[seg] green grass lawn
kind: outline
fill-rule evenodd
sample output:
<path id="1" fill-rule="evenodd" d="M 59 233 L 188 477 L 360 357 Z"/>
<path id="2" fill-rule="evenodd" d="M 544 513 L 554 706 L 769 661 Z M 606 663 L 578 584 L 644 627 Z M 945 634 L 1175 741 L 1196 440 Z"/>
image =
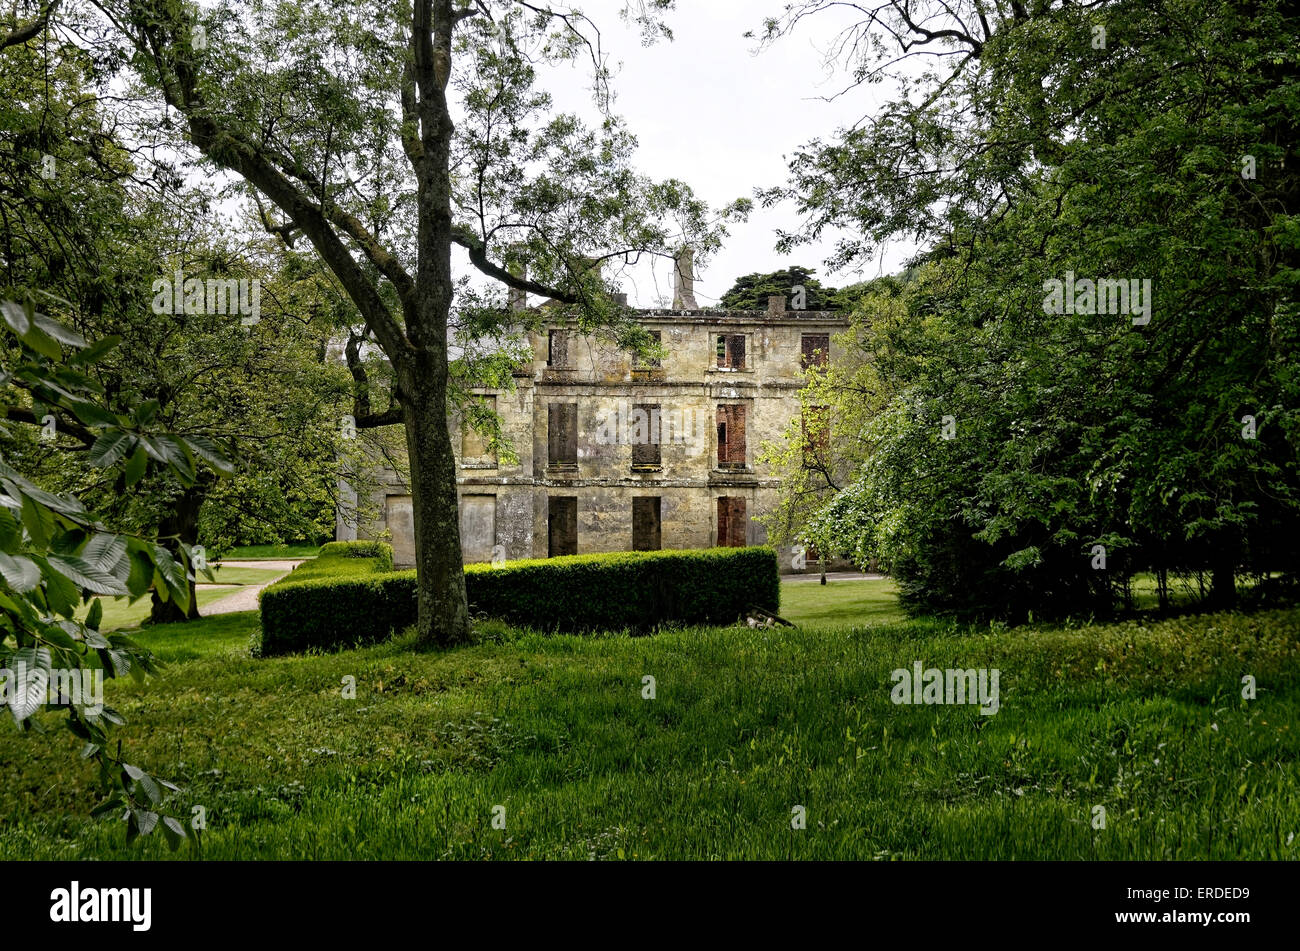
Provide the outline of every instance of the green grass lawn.
<path id="1" fill-rule="evenodd" d="M 131 604 L 124 598 L 111 598 L 105 597 L 101 599 L 103 606 L 103 621 L 101 626 L 103 630 L 116 630 L 138 626 L 147 618 L 150 612 L 150 603 L 147 596 Z M 235 567 L 214 567 L 213 572 L 217 584 L 242 586 L 268 583 L 284 573 L 277 570 Z M 198 588 L 197 597 L 200 608 L 237 592 L 237 587 L 225 588 Z M 83 620 L 89 608 L 85 607 L 78 614 Z"/>
<path id="2" fill-rule="evenodd" d="M 103 613 L 101 629 L 105 631 L 136 627 L 150 615 L 150 598 L 146 596 L 130 604 L 126 598 L 116 598 L 102 597 Z M 212 602 L 236 593 L 238 588 L 198 589 L 197 597 L 200 608 Z M 84 619 L 89 609 L 87 605 L 78 612 L 78 618 Z"/>
<path id="3" fill-rule="evenodd" d="M 214 579 L 212 583 L 223 584 L 252 585 L 269 583 L 286 572 L 274 569 L 213 565 L 212 570 Z M 204 575 L 198 580 L 208 583 Z"/>
<path id="4" fill-rule="evenodd" d="M 815 581 L 787 582 L 782 584 L 781 613 L 785 619 L 802 626 L 826 626 L 900 621 L 905 618 L 898 606 L 894 584 L 888 580 L 853 580 L 837 581 L 829 580 L 824 587 Z"/>
<path id="5" fill-rule="evenodd" d="M 242 546 L 231 549 L 224 557 L 230 560 L 269 560 L 304 559 L 316 557 L 320 549 L 318 545 L 270 545 Z"/>
<path id="6" fill-rule="evenodd" d="M 546 637 L 494 628 L 472 647 L 419 652 L 408 638 L 335 654 L 253 660 L 246 649 L 258 621 L 252 612 L 145 630 L 139 637 L 170 664 L 158 680 L 110 684 L 108 701 L 131 721 L 120 732 L 128 759 L 183 785 L 178 814 L 203 806 L 208 824 L 201 848 L 175 854 L 220 859 L 793 858 L 850 859 L 1300 859 L 1300 610 L 1192 617 L 1075 628 L 968 629 L 892 616 L 883 582 L 843 582 L 833 586 L 785 585 L 783 614 L 802 623 L 798 629 L 694 628 L 645 637 Z M 6 782 L 0 789 L 0 858 L 160 858 L 169 855 L 160 837 L 127 847 L 119 822 L 86 818 L 95 801 L 91 766 L 75 756 L 80 743 L 65 732 L 25 734 L 0 728 Z M 935 667 L 993 667 L 1001 670 L 1000 712 L 986 718 L 972 706 L 893 705 L 890 672 L 916 661 Z M 1248 672 L 1259 682 L 1258 700 L 1243 701 L 1239 680 Z M 791 829 L 794 806 L 806 807 L 807 828 Z M 1096 805 L 1106 808 L 1106 829 L 1091 826 Z M 505 830 L 491 827 L 495 806 L 505 807 Z M 655 677 L 655 699 L 642 699 L 646 676 Z M 342 683 L 356 680 L 356 700 L 343 699 Z"/>

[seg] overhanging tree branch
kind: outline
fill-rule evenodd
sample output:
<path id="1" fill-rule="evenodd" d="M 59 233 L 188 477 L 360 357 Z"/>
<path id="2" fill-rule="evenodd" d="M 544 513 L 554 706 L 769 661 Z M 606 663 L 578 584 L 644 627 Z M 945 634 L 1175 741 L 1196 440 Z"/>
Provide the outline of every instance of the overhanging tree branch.
<path id="1" fill-rule="evenodd" d="M 72 436 L 87 446 L 93 445 L 98 438 L 97 434 L 89 430 L 65 414 L 55 414 L 57 432 Z M 20 407 L 6 407 L 4 411 L 4 418 L 10 421 L 41 427 L 44 423 L 31 409 Z"/>
<path id="2" fill-rule="evenodd" d="M 467 250 L 470 260 L 479 271 L 504 283 L 511 288 L 550 297 L 563 303 L 575 304 L 581 301 L 580 297 L 572 293 L 544 285 L 516 274 L 489 260 L 484 242 L 466 226 L 458 226 L 453 230 L 452 241 Z"/>
<path id="3" fill-rule="evenodd" d="M 139 51 L 149 57 L 158 71 L 164 100 L 187 118 L 191 141 L 200 152 L 221 166 L 242 176 L 285 213 L 300 228 L 338 278 L 394 363 L 403 359 L 408 344 L 401 327 L 393 317 L 377 289 L 339 237 L 325 211 L 299 189 L 269 159 L 263 149 L 214 119 L 197 87 L 197 78 L 187 55 L 189 27 L 167 9 L 152 0 L 131 0 L 129 7 L 133 22 L 132 40 Z"/>
<path id="4" fill-rule="evenodd" d="M 0 36 L 0 50 L 24 43 L 40 34 L 47 26 L 50 19 L 62 0 L 50 0 L 40 11 L 34 19 L 25 23 L 18 24 L 15 16 L 15 26 L 7 33 Z"/>

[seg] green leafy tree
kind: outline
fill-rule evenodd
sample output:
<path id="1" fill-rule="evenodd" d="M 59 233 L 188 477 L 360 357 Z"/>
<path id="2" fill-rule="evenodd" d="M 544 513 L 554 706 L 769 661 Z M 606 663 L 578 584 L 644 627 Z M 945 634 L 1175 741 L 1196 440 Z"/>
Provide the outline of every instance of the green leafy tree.
<path id="1" fill-rule="evenodd" d="M 851 28 L 854 82 L 893 81 L 896 95 L 873 116 L 829 141 L 811 143 L 791 160 L 791 184 L 766 195 L 798 202 L 805 227 L 781 239 L 785 249 L 837 227 L 849 229 L 830 263 L 858 261 L 891 237 L 920 236 L 928 248 L 903 299 L 906 320 L 881 320 L 861 311 L 863 357 L 886 399 L 864 426 L 859 474 L 823 511 L 825 523 L 846 547 L 894 569 L 906 602 L 919 609 L 1012 616 L 1103 613 L 1132 599 L 1128 581 L 1137 570 L 1155 571 L 1167 603 L 1170 577 L 1189 579 L 1208 607 L 1234 604 L 1237 575 L 1296 570 L 1295 548 L 1284 541 L 1300 527 L 1298 327 L 1298 55 L 1287 40 L 1300 24 L 1290 4 L 1111 3 L 1089 5 L 886 3 Z M 767 28 L 775 38 L 824 5 L 801 2 Z M 900 62 L 930 53 L 933 70 L 899 72 Z M 1069 308 L 1057 307 L 1063 285 L 1077 277 L 1082 283 Z"/>
<path id="2" fill-rule="evenodd" d="M 306 268 L 258 225 L 223 230 L 211 219 L 211 194 L 180 186 L 175 171 L 165 164 L 138 161 L 124 143 L 110 111 L 94 95 L 113 70 L 101 67 L 78 43 L 55 31 L 42 41 L 11 45 L 1 53 L 8 67 L 0 77 L 0 94 L 10 107 L 0 110 L 0 236 L 6 250 L 0 275 L 0 294 L 20 298 L 39 289 L 44 306 L 83 337 L 119 341 L 88 369 L 114 407 L 139 407 L 174 432 L 223 441 L 243 464 L 237 480 L 219 480 L 207 469 L 182 482 L 164 468 L 152 472 L 129 487 L 85 460 L 98 434 L 57 412 L 48 435 L 24 404 L 7 406 L 10 421 L 27 423 L 0 437 L 0 448 L 26 477 L 52 491 L 70 492 L 122 529 L 158 535 L 217 554 L 230 537 L 225 530 L 237 511 L 242 519 L 319 537 L 331 523 L 338 458 L 348 450 L 340 438 L 340 419 L 353 402 L 349 374 L 328 353 L 328 342 L 356 313 L 322 284 L 319 264 Z M 203 279 L 246 279 L 260 290 L 261 310 L 250 327 L 240 314 L 158 306 L 154 282 L 177 274 Z M 150 619 L 162 622 L 197 617 L 197 599 L 184 603 L 154 595 Z M 214 536 L 204 537 L 201 519 L 205 507 Z M 41 85 L 30 82 L 34 73 L 47 76 Z"/>
<path id="3" fill-rule="evenodd" d="M 851 328 L 835 340 L 840 358 L 804 368 L 804 385 L 799 394 L 800 411 L 777 440 L 765 441 L 760 448 L 760 460 L 781 481 L 778 503 L 771 511 L 759 517 L 773 543 L 798 545 L 820 557 L 824 577 L 825 558 L 844 555 L 844 541 L 821 514 L 827 503 L 853 483 L 870 448 L 865 438 L 871 423 L 886 405 L 887 383 L 872 357 L 881 328 L 906 316 L 903 298 L 904 281 L 900 278 L 883 277 L 854 286 L 845 300 L 855 301 Z M 864 566 L 874 563 L 873 555 L 862 558 Z"/>
<path id="4" fill-rule="evenodd" d="M 503 0 L 409 0 L 335 3 L 325 17 L 316 6 L 294 0 L 206 8 L 200 16 L 169 0 L 106 0 L 98 4 L 126 40 L 140 77 L 184 123 L 184 137 L 211 165 L 234 174 L 267 204 L 267 227 L 289 240 L 305 239 L 314 248 L 356 310 L 365 338 L 381 349 L 392 369 L 395 407 L 355 419 L 358 427 L 404 423 L 413 499 L 420 634 L 425 641 L 451 644 L 468 638 L 453 453 L 447 424 L 455 393 L 449 349 L 459 330 L 475 340 L 492 339 L 518 325 L 499 300 L 485 300 L 455 281 L 452 251 L 462 254 L 479 274 L 519 291 L 545 296 L 570 309 L 586 332 L 601 330 L 631 347 L 646 343 L 591 263 L 671 254 L 688 243 L 700 261 L 718 246 L 722 226 L 680 181 L 651 182 L 630 166 L 635 141 L 609 109 L 609 65 L 594 23 L 579 10 Z M 549 65 L 586 61 L 591 67 L 596 123 L 556 111 L 538 75 Z M 622 13 L 651 39 L 668 35 L 659 17 L 672 0 L 626 3 Z"/>
<path id="5" fill-rule="evenodd" d="M 824 287 L 814 275 L 814 269 L 792 266 L 780 271 L 750 274 L 740 277 L 732 287 L 720 298 L 720 306 L 727 309 L 750 310 L 763 310 L 767 308 L 769 297 L 782 296 L 792 301 L 802 289 L 803 310 L 839 310 L 841 305 L 835 288 Z"/>
<path id="6" fill-rule="evenodd" d="M 191 597 L 193 551 L 181 542 L 179 560 L 156 538 L 114 530 L 73 495 L 47 492 L 0 458 L 0 669 L 4 669 L 5 702 L 16 723 L 25 730 L 41 730 L 40 712 L 52 707 L 66 707 L 68 728 L 84 742 L 81 755 L 97 764 L 104 796 L 95 813 L 119 814 L 125 821 L 129 839 L 161 828 L 174 848 L 188 836 L 183 822 L 166 811 L 173 785 L 124 760 L 120 742 L 112 745 L 109 730 L 126 722 L 81 675 L 143 678 L 160 667 L 149 652 L 121 633 L 101 631 L 102 597 L 139 598 L 151 592 L 187 607 Z M 228 470 L 229 464 L 209 440 L 182 436 L 158 427 L 153 408 L 140 407 L 130 414 L 115 413 L 105 405 L 103 390 L 87 371 L 117 344 L 111 338 L 88 345 L 78 333 L 36 311 L 35 306 L 0 300 L 6 359 L 0 378 L 0 406 L 24 408 L 38 419 L 73 418 L 95 436 L 88 454 L 89 464 L 120 475 L 128 489 L 150 473 L 165 470 L 184 483 L 193 480 L 202 465 Z"/>

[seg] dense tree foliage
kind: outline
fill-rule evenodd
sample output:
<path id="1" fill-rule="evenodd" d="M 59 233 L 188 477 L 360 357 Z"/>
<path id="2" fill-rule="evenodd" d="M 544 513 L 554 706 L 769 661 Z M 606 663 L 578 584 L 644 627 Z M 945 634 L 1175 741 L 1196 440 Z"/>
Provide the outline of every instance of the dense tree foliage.
<path id="1" fill-rule="evenodd" d="M 351 382 L 336 354 L 327 360 L 327 341 L 354 314 L 323 281 L 319 266 L 245 225 L 229 231 L 212 212 L 213 195 L 181 184 L 171 166 L 134 157 L 114 123 L 113 111 L 94 98 L 105 75 L 80 46 L 55 35 L 47 43 L 11 44 L 0 56 L 15 67 L 0 78 L 0 215 L 4 253 L 0 258 L 0 294 L 18 299 L 37 294 L 44 307 L 84 337 L 118 341 L 90 369 L 108 404 L 118 410 L 150 405 L 161 422 L 178 432 L 224 443 L 243 464 L 236 479 L 221 482 L 205 471 L 183 485 L 168 471 L 159 471 L 125 490 L 84 459 L 97 434 L 73 419 L 54 417 L 48 429 L 22 396 L 6 391 L 0 410 L 16 426 L 0 437 L 0 448 L 23 474 L 50 489 L 72 492 L 121 527 L 205 547 L 212 556 L 232 542 L 264 537 L 268 527 L 318 539 L 332 529 L 336 463 L 350 448 L 340 444 L 340 417 L 351 404 Z M 184 279 L 248 282 L 261 299 L 255 315 L 185 306 L 160 306 L 154 282 L 172 283 Z M 154 599 L 155 621 L 197 616 L 197 600 L 190 598 L 184 615 L 175 600 Z M 42 85 L 29 80 L 42 72 L 51 78 Z"/>
<path id="2" fill-rule="evenodd" d="M 863 561 L 875 560 L 897 572 L 906 602 L 917 609 L 1011 616 L 1103 613 L 1127 601 L 1134 571 L 1156 571 L 1163 596 L 1173 575 L 1188 579 L 1212 606 L 1233 604 L 1239 574 L 1297 570 L 1300 521 L 1300 303 L 1300 154 L 1300 54 L 1295 6 L 1275 2 L 1218 4 L 1164 0 L 1089 4 L 883 3 L 850 30 L 854 84 L 897 76 L 894 100 L 834 141 L 811 143 L 791 161 L 791 184 L 766 196 L 798 202 L 806 228 L 782 238 L 787 248 L 836 228 L 848 228 L 832 263 L 855 262 L 892 237 L 916 236 L 930 248 L 900 301 L 862 305 L 852 334 L 860 354 L 839 404 L 872 407 L 859 444 L 848 445 L 856 476 L 821 513 L 822 528 Z M 767 28 L 772 38 L 828 5 L 801 2 Z M 897 66 L 927 52 L 936 53 L 932 70 L 898 72 Z"/>
<path id="3" fill-rule="evenodd" d="M 613 285 L 593 263 L 633 261 L 646 255 L 670 256 L 687 243 L 701 262 L 718 246 L 721 224 L 681 181 L 649 181 L 630 165 L 636 141 L 610 111 L 610 67 L 594 22 L 577 10 L 509 0 L 358 2 L 340 0 L 327 10 L 299 0 L 213 5 L 197 13 L 169 0 L 105 0 L 96 4 L 116 29 L 121 54 L 156 98 L 157 111 L 139 122 L 170 136 L 170 143 L 237 177 L 262 208 L 265 227 L 289 243 L 306 239 L 357 312 L 354 330 L 361 344 L 382 349 L 393 374 L 391 390 L 374 394 L 372 410 L 354 414 L 357 428 L 403 423 L 405 427 L 420 596 L 419 629 L 424 640 L 455 644 L 468 636 L 454 462 L 447 422 L 458 401 L 479 378 L 468 369 L 501 368 L 508 362 L 488 351 L 508 350 L 527 328 L 503 306 L 502 295 L 477 291 L 453 275 L 453 247 L 482 275 L 514 289 L 554 299 L 588 331 L 602 330 L 630 349 L 650 344 L 611 295 Z M 543 79 L 549 65 L 588 63 L 593 81 L 593 121 L 556 111 Z M 672 0 L 638 0 L 622 5 L 622 14 L 650 39 L 667 35 L 659 16 Z M 458 367 L 452 348 L 468 356 Z"/>
<path id="4" fill-rule="evenodd" d="M 96 811 L 121 815 L 130 838 L 161 828 L 174 846 L 188 836 L 184 824 L 165 810 L 173 785 L 124 760 L 121 742 L 110 745 L 110 730 L 126 720 L 103 702 L 102 678 L 129 676 L 141 679 L 159 668 L 152 655 L 125 634 L 101 631 L 102 596 L 138 598 L 149 592 L 187 612 L 192 602 L 195 573 L 206 569 L 192 547 L 174 538 L 176 555 L 157 538 L 112 526 L 73 494 L 48 492 L 0 458 L 0 677 L 4 682 L 4 704 L 23 730 L 41 730 L 36 713 L 50 707 L 68 711 L 67 727 L 84 742 L 81 756 L 98 764 L 104 799 Z M 104 389 L 88 371 L 117 346 L 112 337 L 89 344 L 76 331 L 38 312 L 30 302 L 0 301 L 6 361 L 0 380 L 6 394 L 24 394 L 27 406 L 50 426 L 62 417 L 94 435 L 85 462 L 129 490 L 143 479 L 165 473 L 186 487 L 206 471 L 229 472 L 230 464 L 209 439 L 178 434 L 159 424 L 156 404 L 142 403 L 129 413 L 115 413 L 104 403 Z M 0 436 L 13 424 L 0 421 Z"/>
<path id="5" fill-rule="evenodd" d="M 835 288 L 823 286 L 814 275 L 814 270 L 795 265 L 776 272 L 748 274 L 738 278 L 735 283 L 720 299 L 719 306 L 727 309 L 750 310 L 767 309 L 769 296 L 785 296 L 792 306 L 803 305 L 798 309 L 817 310 L 838 310 L 841 305 Z"/>

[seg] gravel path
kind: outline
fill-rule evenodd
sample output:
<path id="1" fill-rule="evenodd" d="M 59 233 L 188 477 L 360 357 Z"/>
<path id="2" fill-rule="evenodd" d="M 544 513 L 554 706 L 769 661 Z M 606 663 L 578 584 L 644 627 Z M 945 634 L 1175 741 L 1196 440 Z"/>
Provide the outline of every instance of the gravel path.
<path id="1" fill-rule="evenodd" d="M 240 586 L 236 593 L 212 602 L 200 608 L 200 616 L 209 616 L 258 610 L 258 595 L 265 587 L 279 580 L 299 565 L 303 560 L 267 561 L 237 561 L 227 560 L 220 563 L 224 566 L 232 567 L 256 568 L 279 571 L 277 575 L 264 583 Z M 209 587 L 228 587 L 218 585 Z"/>
<path id="2" fill-rule="evenodd" d="M 295 560 L 224 560 L 218 563 L 223 566 L 235 568 L 247 568 L 267 570 L 276 570 L 286 574 L 304 562 L 305 558 Z"/>
<path id="3" fill-rule="evenodd" d="M 827 572 L 827 581 L 849 581 L 882 580 L 886 578 L 884 574 L 851 572 Z M 820 573 L 812 572 L 807 574 L 791 575 L 783 575 L 781 579 L 783 582 L 798 583 L 820 583 Z"/>

